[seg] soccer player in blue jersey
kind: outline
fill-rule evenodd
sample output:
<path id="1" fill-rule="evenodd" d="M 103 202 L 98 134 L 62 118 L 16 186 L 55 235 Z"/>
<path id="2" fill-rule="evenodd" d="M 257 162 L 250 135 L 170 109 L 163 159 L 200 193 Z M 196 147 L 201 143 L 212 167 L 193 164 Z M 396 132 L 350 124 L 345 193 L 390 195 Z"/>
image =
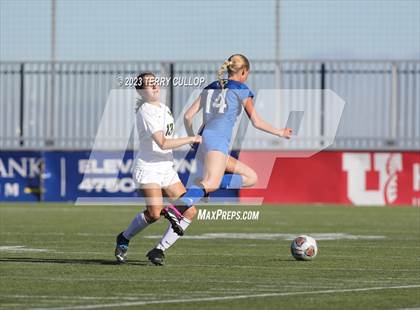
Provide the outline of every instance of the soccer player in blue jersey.
<path id="1" fill-rule="evenodd" d="M 207 86 L 186 112 L 184 116 L 184 121 L 187 132 L 190 136 L 194 136 L 192 125 L 192 119 L 199 111 L 203 109 L 203 124 L 200 130 L 202 137 L 202 143 L 199 148 L 197 154 L 202 161 L 203 167 L 202 179 L 195 185 L 190 187 L 187 191 L 177 202 L 176 208 L 183 213 L 205 196 L 219 188 L 237 188 L 254 185 L 257 180 L 257 175 L 253 169 L 229 155 L 229 148 L 232 137 L 232 132 L 238 117 L 243 108 L 255 128 L 280 137 L 289 139 L 292 133 L 291 128 L 278 129 L 264 121 L 255 110 L 253 102 L 254 94 L 244 83 L 247 79 L 250 71 L 250 63 L 244 55 L 234 54 L 225 61 L 218 72 L 218 79 Z M 222 79 L 227 70 L 228 79 Z"/>

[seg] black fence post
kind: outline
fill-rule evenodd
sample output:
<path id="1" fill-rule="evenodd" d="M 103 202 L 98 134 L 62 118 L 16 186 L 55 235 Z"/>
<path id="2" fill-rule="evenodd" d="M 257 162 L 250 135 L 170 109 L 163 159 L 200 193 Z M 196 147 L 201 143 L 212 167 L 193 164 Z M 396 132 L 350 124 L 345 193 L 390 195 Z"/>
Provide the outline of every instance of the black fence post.
<path id="1" fill-rule="evenodd" d="M 169 107 L 172 113 L 174 113 L 174 87 L 173 83 L 174 75 L 174 63 L 170 63 L 169 66 L 169 73 L 170 77 L 169 90 L 170 94 L 169 95 Z"/>
<path id="2" fill-rule="evenodd" d="M 25 64 L 21 62 L 20 67 L 20 105 L 19 124 L 19 140 L 20 146 L 24 146 L 24 137 L 23 139 L 24 131 L 24 94 L 25 96 L 24 89 L 24 84 L 25 74 L 24 72 L 25 68 Z"/>
<path id="3" fill-rule="evenodd" d="M 320 129 L 321 141 L 321 145 L 324 145 L 325 125 L 325 96 L 324 92 L 325 88 L 325 82 L 326 72 L 325 63 L 321 63 L 320 78 L 321 96 L 321 100 L 320 105 L 321 103 L 320 110 Z"/>

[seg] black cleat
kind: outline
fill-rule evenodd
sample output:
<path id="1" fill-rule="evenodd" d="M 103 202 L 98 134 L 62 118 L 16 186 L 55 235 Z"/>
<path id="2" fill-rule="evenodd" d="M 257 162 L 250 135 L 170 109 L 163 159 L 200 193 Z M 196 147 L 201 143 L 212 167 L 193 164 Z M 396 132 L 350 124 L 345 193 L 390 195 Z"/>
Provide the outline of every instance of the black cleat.
<path id="1" fill-rule="evenodd" d="M 165 256 L 163 251 L 159 249 L 155 248 L 151 249 L 146 255 L 148 257 L 149 261 L 155 265 L 159 265 L 160 266 L 164 265 L 164 260 Z"/>
<path id="2" fill-rule="evenodd" d="M 127 254 L 129 242 L 130 241 L 123 236 L 123 232 L 122 232 L 117 236 L 116 241 L 115 256 L 118 262 L 121 263 L 125 263 L 127 258 Z"/>
<path id="3" fill-rule="evenodd" d="M 180 221 L 183 217 L 181 213 L 173 206 L 169 206 L 163 209 L 162 208 L 161 214 L 170 222 L 171 226 L 175 233 L 181 236 L 185 233 L 183 229 L 180 225 Z"/>

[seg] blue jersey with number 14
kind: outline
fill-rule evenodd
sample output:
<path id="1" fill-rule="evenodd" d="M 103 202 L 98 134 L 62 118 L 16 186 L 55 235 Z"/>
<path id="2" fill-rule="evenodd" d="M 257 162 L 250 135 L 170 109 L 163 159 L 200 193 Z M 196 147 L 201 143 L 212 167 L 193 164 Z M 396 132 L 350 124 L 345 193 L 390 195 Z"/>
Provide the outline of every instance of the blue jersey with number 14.
<path id="1" fill-rule="evenodd" d="M 224 140 L 225 144 L 229 144 L 231 139 L 233 129 L 235 125 L 238 116 L 242 110 L 242 101 L 249 97 L 254 97 L 253 92 L 243 83 L 232 80 L 228 80 L 223 89 L 218 81 L 212 83 L 205 87 L 201 95 L 201 105 L 203 109 L 204 117 L 203 116 L 204 126 L 202 133 L 203 137 L 203 142 L 208 145 L 207 149 L 217 149 L 217 147 L 211 147 L 211 145 L 217 145 L 216 141 L 204 141 L 209 140 Z"/>

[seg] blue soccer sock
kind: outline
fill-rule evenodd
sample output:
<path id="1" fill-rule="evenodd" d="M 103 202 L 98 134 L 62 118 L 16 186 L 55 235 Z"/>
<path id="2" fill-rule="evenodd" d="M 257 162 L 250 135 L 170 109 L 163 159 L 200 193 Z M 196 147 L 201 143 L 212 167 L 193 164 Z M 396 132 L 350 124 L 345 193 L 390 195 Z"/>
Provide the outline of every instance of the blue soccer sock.
<path id="1" fill-rule="evenodd" d="M 201 186 L 194 185 L 188 189 L 187 192 L 182 195 L 175 204 L 177 209 L 183 214 L 186 210 L 194 205 L 204 197 L 207 195 L 205 189 Z M 225 174 L 221 180 L 220 189 L 238 189 L 242 187 L 243 183 L 242 176 L 238 174 Z"/>
<path id="2" fill-rule="evenodd" d="M 222 179 L 220 186 L 221 189 L 238 189 L 242 187 L 243 183 L 242 176 L 238 174 L 225 174 Z"/>
<path id="3" fill-rule="evenodd" d="M 206 195 L 206 192 L 204 188 L 196 185 L 191 186 L 184 195 L 181 196 L 179 200 L 188 208 L 194 205 Z"/>
<path id="4" fill-rule="evenodd" d="M 196 185 L 194 185 L 188 189 L 174 204 L 178 211 L 182 214 L 188 209 L 198 202 L 198 201 L 206 195 L 206 192 L 204 188 Z"/>

